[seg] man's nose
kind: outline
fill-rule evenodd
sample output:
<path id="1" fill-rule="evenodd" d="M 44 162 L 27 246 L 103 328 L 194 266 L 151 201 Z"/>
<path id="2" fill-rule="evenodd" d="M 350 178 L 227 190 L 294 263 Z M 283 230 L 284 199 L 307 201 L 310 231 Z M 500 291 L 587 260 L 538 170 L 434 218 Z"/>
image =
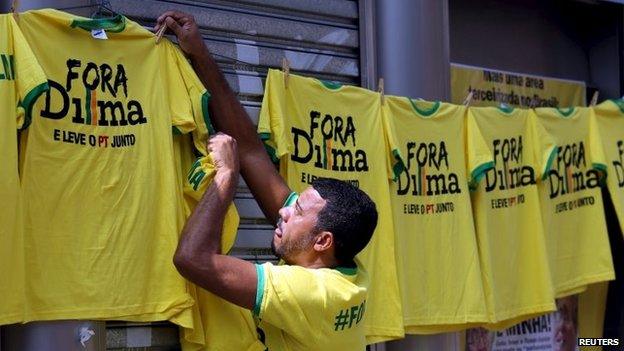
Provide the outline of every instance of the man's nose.
<path id="1" fill-rule="evenodd" d="M 289 220 L 288 219 L 290 215 L 290 211 L 288 207 L 284 207 L 280 209 L 279 212 L 278 212 L 281 218 L 281 220 L 285 222 Z"/>

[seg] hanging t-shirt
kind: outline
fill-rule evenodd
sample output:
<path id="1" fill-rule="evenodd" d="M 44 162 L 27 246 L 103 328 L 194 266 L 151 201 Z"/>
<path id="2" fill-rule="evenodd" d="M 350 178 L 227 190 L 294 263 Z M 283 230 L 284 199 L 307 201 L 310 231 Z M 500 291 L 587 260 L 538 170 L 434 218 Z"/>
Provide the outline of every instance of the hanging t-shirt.
<path id="1" fill-rule="evenodd" d="M 207 99 L 189 95 L 181 73 L 191 69 L 190 65 L 180 63 L 167 45 L 156 45 L 154 35 L 139 25 L 120 16 L 104 19 L 86 19 L 50 9 L 22 13 L 19 24 L 49 79 L 50 91 L 34 103 L 32 122 L 23 141 L 23 182 L 25 210 L 26 287 L 28 303 L 27 320 L 98 318 L 147 321 L 170 319 L 186 327 L 192 327 L 189 307 L 193 304 L 185 282 L 171 263 L 179 235 L 181 187 L 177 181 L 173 152 L 172 129 L 182 134 L 195 129 L 196 108 L 179 108 L 181 100 L 190 106 L 201 106 Z"/>
<path id="2" fill-rule="evenodd" d="M 418 101 L 403 97 L 386 96 L 384 108 L 384 119 L 387 123 L 388 137 L 391 147 L 403 161 L 397 179 L 390 187 L 395 233 L 397 265 L 406 333 L 414 334 L 433 333 L 464 329 L 475 323 L 488 322 L 469 192 L 469 183 L 476 185 L 483 177 L 488 168 L 493 166 L 490 152 L 474 124 L 466 123 L 465 107 L 437 102 Z"/>
<path id="3" fill-rule="evenodd" d="M 212 159 L 207 153 L 206 146 L 209 135 L 214 133 L 207 110 L 209 97 L 197 75 L 192 70 L 182 70 L 181 76 L 188 95 L 193 99 L 178 99 L 172 102 L 176 109 L 193 115 L 197 127 L 189 134 L 174 133 L 173 141 L 177 184 L 181 185 L 184 196 L 178 208 L 181 212 L 179 226 L 180 234 L 186 221 L 212 182 L 216 171 Z M 184 351 L 237 350 L 264 350 L 263 345 L 258 341 L 255 325 L 251 311 L 232 304 L 187 281 L 188 291 L 196 303 L 191 308 L 193 321 L 192 328 L 181 327 L 180 338 L 181 346 Z M 224 219 L 221 245 L 221 251 L 226 254 L 232 247 L 236 238 L 239 220 L 235 206 L 231 204 Z M 166 45 L 181 66 L 187 65 L 187 61 L 181 51 L 167 40 L 163 40 L 160 45 Z"/>
<path id="4" fill-rule="evenodd" d="M 358 255 L 370 277 L 371 285 L 368 290 L 366 316 L 364 322 L 368 343 L 403 337 L 403 328 L 401 308 L 395 264 L 393 228 L 389 197 L 389 178 L 392 172 L 387 166 L 387 160 L 393 157 L 384 139 L 380 95 L 361 88 L 330 83 L 291 74 L 288 78 L 288 87 L 284 82 L 284 74 L 277 70 L 269 70 L 259 122 L 258 131 L 273 159 L 280 162 L 280 172 L 292 189 L 300 194 L 316 177 L 330 177 L 349 182 L 366 192 L 376 204 L 379 215 L 377 228 L 368 246 Z"/>
<path id="5" fill-rule="evenodd" d="M 620 99 L 605 101 L 593 108 L 596 119 L 603 148 L 605 155 L 608 175 L 607 180 L 607 185 L 620 225 L 624 224 L 624 101 Z"/>
<path id="6" fill-rule="evenodd" d="M 0 214 L 0 325 L 14 323 L 23 321 L 24 305 L 24 283 L 22 213 L 22 206 L 18 170 L 17 129 L 28 126 L 33 101 L 47 89 L 47 79 L 11 14 L 1 14 L 0 19 L 0 187 L 0 198 L 3 204 Z"/>
<path id="7" fill-rule="evenodd" d="M 600 186 L 606 170 L 606 163 L 595 122 L 590 115 L 592 111 L 588 108 L 577 107 L 564 109 L 552 108 L 539 108 L 535 110 L 538 116 L 537 120 L 556 142 L 558 149 L 550 170 L 546 174 L 546 179 L 538 184 L 540 195 L 541 210 L 546 239 L 546 245 L 556 298 L 580 292 L 589 284 L 614 279 L 614 273 L 603 208 Z"/>
<path id="8" fill-rule="evenodd" d="M 486 107 L 468 109 L 468 119 L 477 125 L 491 151 L 495 167 L 485 173 L 484 179 L 472 196 L 474 213 L 486 298 L 491 321 L 489 328 L 505 328 L 527 319 L 556 309 L 542 222 L 537 184 L 551 169 L 557 150 L 555 143 L 540 125 L 536 124 L 531 110 L 523 109 Z"/>
<path id="9" fill-rule="evenodd" d="M 268 350 L 323 350 L 332 351 L 355 350 L 365 351 L 366 341 L 363 325 L 368 307 L 366 288 L 366 273 L 360 268 L 331 268 L 311 269 L 290 265 L 275 266 L 269 262 L 261 265 L 256 265 L 258 282 L 254 314 L 260 318 L 258 326 L 261 341 L 266 345 Z"/>

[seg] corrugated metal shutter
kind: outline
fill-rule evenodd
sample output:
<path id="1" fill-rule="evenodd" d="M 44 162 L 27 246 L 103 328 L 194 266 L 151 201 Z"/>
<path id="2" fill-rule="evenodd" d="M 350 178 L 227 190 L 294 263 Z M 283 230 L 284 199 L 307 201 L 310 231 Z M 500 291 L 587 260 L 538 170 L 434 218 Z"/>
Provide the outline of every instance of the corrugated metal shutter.
<path id="1" fill-rule="evenodd" d="M 201 29 L 204 39 L 251 118 L 257 121 L 262 99 L 264 82 L 268 68 L 279 68 L 284 57 L 290 61 L 291 72 L 354 85 L 361 85 L 359 17 L 358 1 L 342 0 L 260 0 L 228 1 L 222 0 L 164 1 L 114 0 L 110 3 L 115 10 L 148 27 L 152 27 L 157 16 L 170 9 L 176 9 L 193 14 Z M 269 246 L 273 228 L 266 220 L 245 184 L 241 182 L 235 201 L 241 220 L 237 241 L 232 253 L 244 259 L 263 261 L 273 259 Z M 128 347 L 148 347 L 153 350 L 176 349 L 177 337 L 174 326 L 166 323 L 139 324 L 108 322 L 107 327 L 107 346 L 111 349 L 120 349 Z"/>

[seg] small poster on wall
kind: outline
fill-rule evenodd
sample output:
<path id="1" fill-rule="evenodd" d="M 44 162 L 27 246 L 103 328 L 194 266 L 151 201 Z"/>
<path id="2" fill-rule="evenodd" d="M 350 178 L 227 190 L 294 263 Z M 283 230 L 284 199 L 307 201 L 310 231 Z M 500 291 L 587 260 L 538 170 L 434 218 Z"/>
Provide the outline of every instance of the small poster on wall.
<path id="1" fill-rule="evenodd" d="M 557 299 L 557 311 L 552 313 L 533 318 L 501 331 L 492 331 L 482 328 L 474 328 L 466 331 L 466 351 L 578 351 L 578 300 L 577 295 Z"/>
<path id="2" fill-rule="evenodd" d="M 461 104 L 471 91 L 473 94 L 470 106 L 497 106 L 503 104 L 513 107 L 525 108 L 536 107 L 555 107 L 586 106 L 586 82 L 545 77 L 464 65 L 451 63 L 451 103 Z"/>

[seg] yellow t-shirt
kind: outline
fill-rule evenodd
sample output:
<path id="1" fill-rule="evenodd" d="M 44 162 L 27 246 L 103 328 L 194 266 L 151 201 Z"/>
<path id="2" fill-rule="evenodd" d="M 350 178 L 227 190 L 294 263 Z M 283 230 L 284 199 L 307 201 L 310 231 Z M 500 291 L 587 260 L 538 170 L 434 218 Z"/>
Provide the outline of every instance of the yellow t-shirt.
<path id="1" fill-rule="evenodd" d="M 389 177 L 391 173 L 386 164 L 392 155 L 384 139 L 380 95 L 361 88 L 330 83 L 291 74 L 285 88 L 283 72 L 276 70 L 270 70 L 266 81 L 265 94 L 260 115 L 258 131 L 273 159 L 280 162 L 280 172 L 292 189 L 300 194 L 316 177 L 330 177 L 347 181 L 365 191 L 375 203 L 380 216 L 377 228 L 368 246 L 358 255 L 370 277 L 371 285 L 368 290 L 367 310 L 364 322 L 368 343 L 403 337 L 402 315 L 395 264 L 393 228 L 389 197 Z"/>
<path id="2" fill-rule="evenodd" d="M 466 123 L 464 107 L 438 102 L 418 101 L 403 97 L 386 96 L 384 108 L 384 119 L 387 125 L 389 143 L 402 160 L 397 179 L 390 187 L 396 245 L 397 266 L 406 333 L 415 334 L 436 333 L 464 329 L 474 323 L 488 322 L 469 192 L 469 183 L 477 184 L 488 168 L 493 166 L 490 152 L 475 126 Z"/>
<path id="3" fill-rule="evenodd" d="M 27 126 L 33 101 L 47 89 L 47 79 L 13 18 L 11 14 L 1 14 L 0 19 L 0 164 L 0 197 L 3 203 L 0 213 L 0 273 L 0 325 L 23 321 L 24 305 L 24 283 L 22 213 L 22 206 L 18 170 L 17 129 Z"/>
<path id="4" fill-rule="evenodd" d="M 258 330 L 260 339 L 270 351 L 284 351 L 323 350 L 332 351 L 355 350 L 365 350 L 366 343 L 364 325 L 365 316 L 368 312 L 368 305 L 366 289 L 366 274 L 361 268 L 311 269 L 298 266 L 275 266 L 269 262 L 261 265 L 256 265 L 258 282 L 254 314 L 259 317 Z"/>
<path id="5" fill-rule="evenodd" d="M 537 120 L 557 143 L 558 152 L 553 161 L 551 169 L 546 174 L 546 180 L 538 183 L 547 250 L 555 294 L 557 298 L 580 292 L 589 284 L 614 279 L 614 273 L 603 208 L 600 185 L 603 180 L 601 173 L 606 171 L 606 163 L 596 126 L 589 108 L 576 107 L 564 109 L 550 108 L 539 108 L 535 110 L 538 116 Z"/>
<path id="6" fill-rule="evenodd" d="M 608 177 L 607 178 L 607 184 L 620 225 L 624 224 L 624 100 L 616 99 L 618 100 L 607 100 L 593 108 L 597 123 L 606 161 Z"/>
<path id="7" fill-rule="evenodd" d="M 507 108 L 484 107 L 468 109 L 468 118 L 476 123 L 490 149 L 496 167 L 487 171 L 477 190 L 472 195 L 474 214 L 487 303 L 491 321 L 487 328 L 501 329 L 530 318 L 556 309 L 542 222 L 537 184 L 549 172 L 557 152 L 555 143 L 535 120 L 532 110 Z"/>
<path id="8" fill-rule="evenodd" d="M 214 133 L 209 117 L 208 108 L 209 96 L 198 77 L 190 67 L 181 71 L 181 76 L 171 78 L 184 81 L 179 86 L 185 86 L 191 100 L 177 100 L 173 103 L 178 111 L 185 111 L 194 116 L 196 127 L 191 133 L 183 134 L 174 132 L 174 156 L 177 182 L 181 187 L 184 197 L 179 206 L 181 213 L 179 227 L 181 232 L 186 220 L 191 214 L 214 178 L 215 172 L 214 164 L 206 150 L 207 138 Z M 250 311 L 230 303 L 187 281 L 188 292 L 196 302 L 191 308 L 193 321 L 192 328 L 181 328 L 180 337 L 181 346 L 184 351 L 203 350 L 254 350 L 265 350 L 258 340 L 254 321 Z M 232 247 L 236 238 L 239 220 L 235 206 L 231 204 L 224 219 L 221 251 L 226 254 Z M 188 67 L 188 62 L 179 49 L 175 47 L 168 41 L 164 41 L 159 45 L 167 45 L 181 67 Z M 177 323 L 177 316 L 172 320 Z"/>
<path id="9" fill-rule="evenodd" d="M 96 20 L 83 18 L 50 9 L 26 12 L 20 15 L 20 26 L 49 79 L 50 91 L 34 103 L 33 119 L 23 144 L 23 183 L 25 210 L 26 288 L 28 303 L 26 320 L 73 319 L 174 320 L 186 327 L 191 327 L 189 308 L 193 303 L 185 282 L 173 266 L 172 259 L 178 242 L 181 191 L 175 176 L 172 129 L 185 133 L 195 129 L 193 110 L 176 108 L 178 99 L 192 105 L 197 96 L 190 96 L 181 81 L 181 70 L 191 69 L 180 65 L 167 45 L 156 45 L 153 34 L 121 16 Z"/>

